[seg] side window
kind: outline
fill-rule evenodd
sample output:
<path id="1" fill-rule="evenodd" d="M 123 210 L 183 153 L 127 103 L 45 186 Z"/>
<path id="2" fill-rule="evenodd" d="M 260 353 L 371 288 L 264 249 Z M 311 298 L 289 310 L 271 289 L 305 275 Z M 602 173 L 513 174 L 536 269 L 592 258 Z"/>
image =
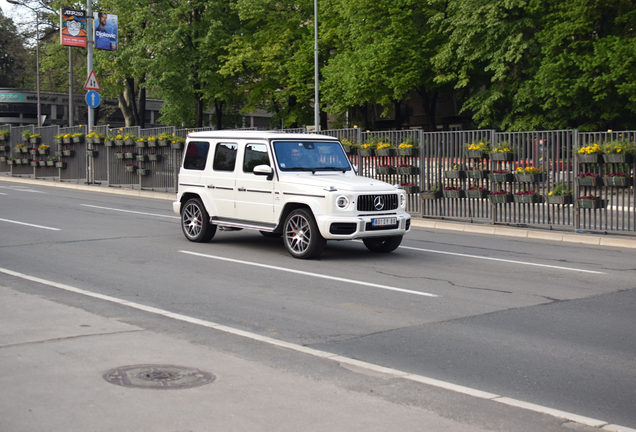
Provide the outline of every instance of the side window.
<path id="1" fill-rule="evenodd" d="M 216 146 L 215 156 L 214 158 L 213 169 L 219 171 L 234 171 L 238 146 L 239 145 L 232 143 L 218 143 Z"/>
<path id="2" fill-rule="evenodd" d="M 205 167 L 210 145 L 208 142 L 198 142 L 190 141 L 186 150 L 183 164 L 183 168 L 193 170 L 204 170 Z"/>
<path id="3" fill-rule="evenodd" d="M 244 172 L 249 173 L 253 172 L 255 166 L 262 165 L 270 165 L 270 163 L 267 151 L 267 146 L 264 144 L 248 144 L 246 145 L 243 169 Z"/>

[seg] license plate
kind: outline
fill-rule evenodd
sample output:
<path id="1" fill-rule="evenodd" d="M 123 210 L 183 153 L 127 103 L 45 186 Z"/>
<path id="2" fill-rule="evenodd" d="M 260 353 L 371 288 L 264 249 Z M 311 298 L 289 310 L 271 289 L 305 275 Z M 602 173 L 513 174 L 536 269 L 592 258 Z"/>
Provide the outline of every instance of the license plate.
<path id="1" fill-rule="evenodd" d="M 397 218 L 395 217 L 391 217 L 389 218 L 376 218 L 372 219 L 372 226 L 377 226 L 396 225 L 397 223 Z"/>

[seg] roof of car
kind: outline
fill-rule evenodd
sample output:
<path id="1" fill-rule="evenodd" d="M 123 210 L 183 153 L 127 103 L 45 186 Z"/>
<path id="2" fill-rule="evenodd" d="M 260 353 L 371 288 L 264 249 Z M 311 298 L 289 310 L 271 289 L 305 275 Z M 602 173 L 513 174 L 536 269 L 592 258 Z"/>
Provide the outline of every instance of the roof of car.
<path id="1" fill-rule="evenodd" d="M 188 134 L 188 138 L 230 138 L 239 139 L 243 138 L 254 139 L 278 139 L 307 140 L 324 139 L 335 140 L 338 138 L 332 136 L 316 134 L 287 133 L 266 131 L 248 131 L 226 130 L 220 130 L 216 131 L 210 131 L 192 132 Z"/>

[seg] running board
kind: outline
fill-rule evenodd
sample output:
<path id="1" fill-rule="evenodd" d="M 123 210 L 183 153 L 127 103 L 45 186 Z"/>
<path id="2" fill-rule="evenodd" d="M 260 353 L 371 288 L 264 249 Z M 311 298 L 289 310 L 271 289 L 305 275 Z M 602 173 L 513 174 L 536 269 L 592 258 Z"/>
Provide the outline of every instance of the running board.
<path id="1" fill-rule="evenodd" d="M 210 223 L 219 226 L 225 226 L 235 228 L 239 228 L 256 230 L 268 232 L 272 232 L 276 229 L 276 225 L 272 224 L 263 225 L 241 221 L 222 220 L 210 217 Z"/>

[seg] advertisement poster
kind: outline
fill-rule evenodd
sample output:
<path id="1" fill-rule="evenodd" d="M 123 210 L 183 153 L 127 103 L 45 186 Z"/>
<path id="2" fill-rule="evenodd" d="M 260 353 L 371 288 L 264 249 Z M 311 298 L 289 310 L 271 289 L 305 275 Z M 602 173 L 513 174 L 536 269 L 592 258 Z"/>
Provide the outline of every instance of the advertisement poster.
<path id="1" fill-rule="evenodd" d="M 95 48 L 98 49 L 113 51 L 117 51 L 118 39 L 118 19 L 117 15 L 98 12 L 94 12 L 95 34 Z"/>
<path id="2" fill-rule="evenodd" d="M 87 16 L 86 11 L 61 8 L 60 13 L 60 28 L 61 44 L 67 46 L 86 47 L 87 41 Z"/>

